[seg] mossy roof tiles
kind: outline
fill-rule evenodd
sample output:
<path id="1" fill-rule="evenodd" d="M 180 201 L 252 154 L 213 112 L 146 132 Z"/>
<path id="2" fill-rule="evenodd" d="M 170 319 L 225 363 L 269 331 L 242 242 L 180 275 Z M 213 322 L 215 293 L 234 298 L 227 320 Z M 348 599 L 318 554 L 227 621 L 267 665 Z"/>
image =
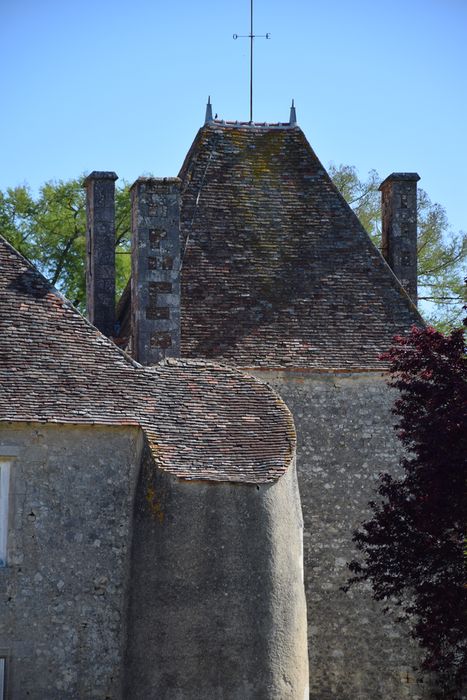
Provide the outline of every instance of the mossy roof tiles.
<path id="1" fill-rule="evenodd" d="M 295 438 L 292 417 L 282 401 L 264 384 L 242 373 L 216 363 L 184 360 L 167 362 L 152 368 L 141 367 L 122 352 L 79 314 L 34 268 L 0 236 L 0 421 L 30 421 L 67 423 L 134 424 L 143 428 L 158 465 L 179 478 L 260 483 L 274 480 L 286 471 L 294 452 Z"/>
<path id="2" fill-rule="evenodd" d="M 256 367 L 298 367 L 322 369 L 381 369 L 378 355 L 390 346 L 392 335 L 407 331 L 412 324 L 422 322 L 416 309 L 328 175 L 298 127 L 229 125 L 213 122 L 201 128 L 179 174 L 182 180 L 181 221 L 183 261 L 182 278 L 182 356 L 213 358 L 239 366 Z"/>

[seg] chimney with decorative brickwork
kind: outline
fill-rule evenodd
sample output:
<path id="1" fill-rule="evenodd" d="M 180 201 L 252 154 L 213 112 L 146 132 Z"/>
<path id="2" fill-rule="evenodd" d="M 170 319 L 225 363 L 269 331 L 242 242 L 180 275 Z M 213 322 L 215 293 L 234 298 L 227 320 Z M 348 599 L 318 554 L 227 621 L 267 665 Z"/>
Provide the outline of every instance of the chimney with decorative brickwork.
<path id="1" fill-rule="evenodd" d="M 382 194 L 382 252 L 384 257 L 396 276 L 400 281 L 413 302 L 417 305 L 417 183 L 421 177 L 416 173 L 392 173 L 381 184 L 379 188 Z"/>
<path id="2" fill-rule="evenodd" d="M 113 337 L 115 328 L 115 182 L 118 178 L 115 172 L 93 171 L 85 180 L 83 184 L 86 190 L 87 236 L 86 286 L 87 302 L 87 314 L 90 321 L 104 334 Z"/>
<path id="3" fill-rule="evenodd" d="M 132 275 L 131 280 L 132 354 L 137 361 L 145 365 L 154 364 L 167 357 L 178 357 L 180 353 L 180 243 L 179 239 L 180 183 L 179 178 L 151 178 L 141 177 L 131 187 L 132 207 Z"/>

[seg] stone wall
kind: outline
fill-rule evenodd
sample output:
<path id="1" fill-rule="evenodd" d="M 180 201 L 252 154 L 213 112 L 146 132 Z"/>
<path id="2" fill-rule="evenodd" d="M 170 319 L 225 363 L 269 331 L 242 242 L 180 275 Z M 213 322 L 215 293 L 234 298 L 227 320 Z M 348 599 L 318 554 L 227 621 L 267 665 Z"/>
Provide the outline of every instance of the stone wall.
<path id="1" fill-rule="evenodd" d="M 308 698 L 308 675 L 305 602 L 302 561 L 302 519 L 294 465 L 275 482 L 266 484 L 187 482 L 155 469 L 150 459 L 146 458 L 136 499 L 129 614 L 125 696 L 134 700 L 254 700 L 303 700 Z"/>
<path id="2" fill-rule="evenodd" d="M 115 700 L 121 697 L 121 672 L 125 631 L 124 606 L 134 489 L 139 468 L 142 437 L 137 427 L 85 427 L 33 424 L 0 425 L 0 449 L 15 451 L 11 482 L 8 565 L 0 570 L 0 654 L 8 657 L 8 698 L 62 700 L 81 697 Z M 265 634 L 254 655 L 239 656 L 249 624 L 267 611 L 268 599 L 280 603 L 274 614 L 287 614 L 287 567 L 297 567 L 296 545 L 278 532 L 270 539 L 272 516 L 287 526 L 296 502 L 284 496 L 279 510 L 273 494 L 277 486 L 286 485 L 287 475 L 274 484 L 257 487 L 245 484 L 182 484 L 173 477 L 165 477 L 167 503 L 159 499 L 158 487 L 148 493 L 148 481 L 138 491 L 136 518 L 139 536 L 134 544 L 132 613 L 134 623 L 128 657 L 130 670 L 146 644 L 156 654 L 149 666 L 168 689 L 178 669 L 173 644 L 188 640 L 184 670 L 188 686 L 201 678 L 215 689 L 217 667 L 224 669 L 218 686 L 230 677 L 238 697 L 256 697 L 257 690 L 242 684 L 266 678 L 257 659 L 273 660 L 282 673 L 284 658 L 294 650 Z M 348 575 L 346 563 L 353 555 L 351 532 L 368 515 L 367 504 L 376 486 L 379 471 L 396 469 L 399 451 L 390 412 L 393 396 L 378 373 L 331 374 L 302 371 L 257 371 L 278 390 L 294 414 L 298 438 L 298 470 L 305 525 L 305 563 L 310 661 L 310 699 L 315 700 L 426 700 L 431 697 L 427 684 L 418 683 L 413 669 L 418 651 L 401 627 L 383 614 L 368 590 L 353 590 L 347 595 L 340 590 Z M 140 674 L 140 685 L 131 688 L 134 697 L 144 697 L 146 679 Z M 272 591 L 274 567 L 284 575 L 279 589 Z M 201 646 L 201 638 L 207 631 L 211 646 Z M 289 698 L 284 694 L 266 694 L 263 698 Z M 179 697 L 198 697 L 181 688 Z M 263 534 L 269 553 L 258 544 Z M 157 535 L 163 517 L 164 538 Z M 178 615 L 178 627 L 167 624 Z M 152 516 L 142 509 L 142 497 Z M 154 612 L 163 616 L 156 626 Z M 148 610 L 152 614 L 138 627 Z M 186 604 L 179 604 L 185 591 Z"/>
<path id="3" fill-rule="evenodd" d="M 392 424 L 391 406 L 394 396 L 387 386 L 383 375 L 376 373 L 332 374 L 301 371 L 256 371 L 257 376 L 267 381 L 278 391 L 293 413 L 297 432 L 297 465 L 305 526 L 304 549 L 310 664 L 310 697 L 314 700 L 401 700 L 407 698 L 419 700 L 431 697 L 426 683 L 419 683 L 413 670 L 418 651 L 404 629 L 381 611 L 382 606 L 373 601 L 369 590 L 353 589 L 347 594 L 340 590 L 349 574 L 346 564 L 355 554 L 351 539 L 352 532 L 369 513 L 367 503 L 374 493 L 379 472 L 396 470 L 400 448 Z"/>
<path id="4" fill-rule="evenodd" d="M 125 632 L 124 603 L 127 582 L 134 488 L 140 463 L 141 433 L 136 427 L 119 427 L 25 424 L 0 424 L 0 454 L 16 454 L 11 470 L 10 508 L 7 567 L 0 568 L 0 653 L 7 656 L 7 697 L 16 700 L 74 700 L 78 698 L 115 700 L 121 697 L 121 682 L 123 638 Z"/>

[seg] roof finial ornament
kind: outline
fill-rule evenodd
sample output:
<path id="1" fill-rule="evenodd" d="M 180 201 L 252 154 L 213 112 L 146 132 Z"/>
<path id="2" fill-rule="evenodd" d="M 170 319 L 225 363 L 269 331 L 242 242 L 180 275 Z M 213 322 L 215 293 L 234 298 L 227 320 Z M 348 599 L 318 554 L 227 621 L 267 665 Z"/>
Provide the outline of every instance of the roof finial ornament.
<path id="1" fill-rule="evenodd" d="M 294 104 L 294 99 L 292 99 L 292 102 L 290 110 L 289 125 L 293 126 L 297 124 L 296 111 Z"/>
<path id="2" fill-rule="evenodd" d="M 205 123 L 207 123 L 213 121 L 212 107 L 210 99 L 210 96 L 208 96 L 208 101 L 206 107 L 205 119 Z"/>
<path id="3" fill-rule="evenodd" d="M 265 35 L 255 35 L 253 32 L 253 0 L 250 0 L 250 33 L 247 35 L 243 35 L 233 34 L 233 39 L 235 40 L 238 38 L 250 38 L 250 120 L 249 118 L 250 124 L 253 122 L 253 44 L 255 38 L 263 38 L 270 39 L 271 37 L 270 33 L 266 33 Z"/>

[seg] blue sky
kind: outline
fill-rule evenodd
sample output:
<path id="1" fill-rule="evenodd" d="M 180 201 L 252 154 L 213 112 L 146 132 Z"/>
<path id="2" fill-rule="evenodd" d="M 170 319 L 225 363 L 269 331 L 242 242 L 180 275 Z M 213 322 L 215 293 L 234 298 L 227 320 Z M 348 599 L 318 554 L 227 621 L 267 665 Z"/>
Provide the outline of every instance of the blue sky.
<path id="1" fill-rule="evenodd" d="M 0 0 L 0 51 L 3 99 L 0 114 L 0 188 L 27 182 L 34 188 L 49 179 L 67 179 L 92 170 L 115 170 L 121 178 L 132 181 L 141 174 L 175 175 L 203 119 L 207 95 L 211 94 L 214 110 L 224 119 L 248 119 L 249 69 L 248 40 L 232 39 L 232 33 L 247 34 L 249 29 L 249 1 L 225 2 L 180 0 L 172 3 L 144 0 Z M 256 48 L 254 118 L 259 121 L 287 121 L 292 96 L 296 101 L 298 121 L 323 164 L 354 164 L 362 176 L 373 167 L 383 176 L 395 171 L 419 171 L 422 186 L 433 200 L 445 205 L 453 230 L 467 229 L 467 0 L 287 0 L 255 0 L 255 32 L 271 32 L 272 40 L 257 39 Z"/>

